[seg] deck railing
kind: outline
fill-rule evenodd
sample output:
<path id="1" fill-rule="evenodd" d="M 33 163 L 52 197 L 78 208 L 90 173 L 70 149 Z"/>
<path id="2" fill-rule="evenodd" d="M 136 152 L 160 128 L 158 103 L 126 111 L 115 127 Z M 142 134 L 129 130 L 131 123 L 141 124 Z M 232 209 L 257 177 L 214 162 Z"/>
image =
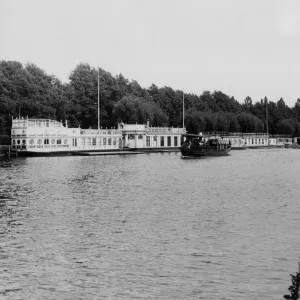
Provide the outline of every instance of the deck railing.
<path id="1" fill-rule="evenodd" d="M 219 136 L 226 137 L 224 136 L 230 137 L 228 136 L 241 137 L 252 137 L 256 136 L 263 137 L 261 136 L 268 137 L 269 137 L 269 134 L 265 133 L 252 133 L 234 132 L 203 132 L 202 135 L 205 136 L 215 136 L 213 135 Z"/>
<path id="2" fill-rule="evenodd" d="M 50 128 L 58 128 L 63 127 L 63 124 L 62 123 L 55 120 L 45 119 L 13 119 L 12 122 L 12 128 L 27 128 L 25 127 L 34 128 L 39 128 L 43 127 Z"/>
<path id="3" fill-rule="evenodd" d="M 80 132 L 81 135 L 121 135 L 122 133 L 122 131 L 117 129 L 99 129 L 101 130 L 93 129 L 81 129 Z"/>
<path id="4" fill-rule="evenodd" d="M 146 127 L 146 132 L 149 133 L 167 133 L 178 134 L 182 134 L 186 133 L 186 129 L 185 128 L 181 128 L 165 127 L 148 127 L 147 129 Z"/>

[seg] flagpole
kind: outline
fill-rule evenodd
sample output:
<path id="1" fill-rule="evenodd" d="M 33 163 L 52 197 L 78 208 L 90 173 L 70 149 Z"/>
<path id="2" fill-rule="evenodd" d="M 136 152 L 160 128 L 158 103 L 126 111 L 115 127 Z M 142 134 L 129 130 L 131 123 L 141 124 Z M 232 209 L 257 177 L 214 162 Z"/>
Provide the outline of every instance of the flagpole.
<path id="1" fill-rule="evenodd" d="M 98 131 L 100 128 L 100 112 L 99 97 L 99 67 L 97 68 L 98 70 Z"/>
<path id="2" fill-rule="evenodd" d="M 184 124 L 184 88 L 183 91 L 183 129 L 185 127 Z"/>

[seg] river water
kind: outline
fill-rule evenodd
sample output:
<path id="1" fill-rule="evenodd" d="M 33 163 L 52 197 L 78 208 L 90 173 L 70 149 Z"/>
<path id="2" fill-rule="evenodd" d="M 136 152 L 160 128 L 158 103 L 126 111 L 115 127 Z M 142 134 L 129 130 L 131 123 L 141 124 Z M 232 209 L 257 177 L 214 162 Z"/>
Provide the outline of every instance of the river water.
<path id="1" fill-rule="evenodd" d="M 160 153 L 120 156 L 18 158 L 10 161 L 0 161 L 0 299 L 8 300 L 21 299 L 224 299 L 283 299 L 291 283 L 289 274 L 295 274 L 298 269 L 300 221 L 299 205 L 300 151 L 291 149 L 232 151 L 230 156 L 200 159 L 182 159 L 180 153 Z"/>

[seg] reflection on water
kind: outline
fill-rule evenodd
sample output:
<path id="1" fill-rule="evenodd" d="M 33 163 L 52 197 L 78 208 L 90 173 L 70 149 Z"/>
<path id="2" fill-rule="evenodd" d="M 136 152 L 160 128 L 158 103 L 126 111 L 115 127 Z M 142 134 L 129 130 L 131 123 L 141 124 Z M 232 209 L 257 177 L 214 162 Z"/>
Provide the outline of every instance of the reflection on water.
<path id="1" fill-rule="evenodd" d="M 150 154 L 131 156 L 20 158 L 9 161 L 0 161 L 0 299 L 228 299 L 281 299 L 290 284 L 289 274 L 296 272 L 299 253 L 299 231 L 300 227 L 298 178 L 300 174 L 299 150 L 255 150 L 233 151 L 230 156 L 201 159 L 181 159 L 179 153 Z"/>

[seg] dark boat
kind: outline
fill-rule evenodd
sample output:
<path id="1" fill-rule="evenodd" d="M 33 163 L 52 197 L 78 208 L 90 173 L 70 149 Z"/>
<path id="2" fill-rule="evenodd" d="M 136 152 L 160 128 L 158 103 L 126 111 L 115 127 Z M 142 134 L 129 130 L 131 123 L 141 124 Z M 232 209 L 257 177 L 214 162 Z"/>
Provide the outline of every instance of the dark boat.
<path id="1" fill-rule="evenodd" d="M 214 136 L 207 139 L 203 139 L 202 136 L 188 134 L 183 136 L 184 140 L 180 149 L 182 156 L 187 157 L 192 157 L 215 156 L 224 156 L 228 155 L 231 149 L 231 143 L 219 137 Z"/>

